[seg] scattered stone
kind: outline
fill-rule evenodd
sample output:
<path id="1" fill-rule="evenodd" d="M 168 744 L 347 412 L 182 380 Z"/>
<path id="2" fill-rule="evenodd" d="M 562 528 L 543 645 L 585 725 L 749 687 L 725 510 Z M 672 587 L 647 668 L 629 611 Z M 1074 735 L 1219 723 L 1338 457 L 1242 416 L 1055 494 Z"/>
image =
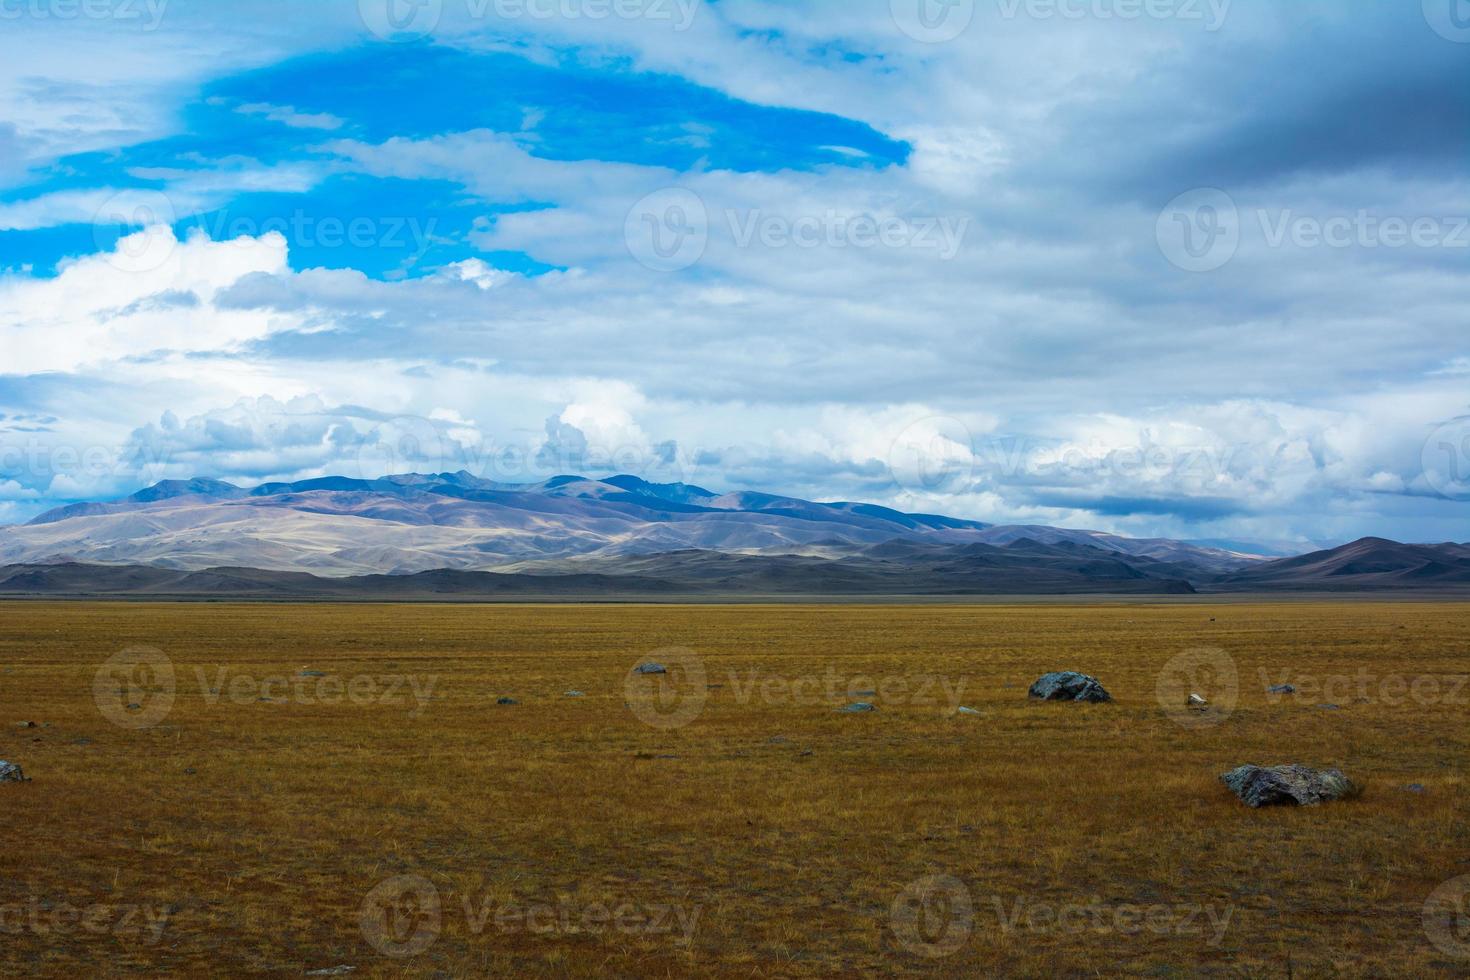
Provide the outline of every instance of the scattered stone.
<path id="1" fill-rule="evenodd" d="M 650 662 L 641 664 L 634 668 L 634 672 L 641 675 L 650 675 L 667 674 L 667 669 L 663 665 L 656 663 Z"/>
<path id="2" fill-rule="evenodd" d="M 127 705 L 127 710 L 142 710 L 142 705 L 137 703 L 131 703 Z"/>
<path id="3" fill-rule="evenodd" d="M 871 712 L 877 710 L 874 704 L 867 702 L 855 702 L 846 706 L 835 710 L 841 713 L 854 713 Z"/>
<path id="4" fill-rule="evenodd" d="M 33 729 L 39 726 L 33 721 L 25 721 L 17 723 L 16 727 L 23 729 Z"/>
<path id="5" fill-rule="evenodd" d="M 1196 693 L 1191 693 L 1188 697 L 1187 702 L 1187 706 L 1192 707 L 1203 707 L 1208 705 L 1208 701 L 1204 698 Z"/>
<path id="6" fill-rule="evenodd" d="M 966 706 L 960 706 L 957 710 L 957 714 L 976 716 L 983 714 L 980 711 Z"/>
<path id="7" fill-rule="evenodd" d="M 1413 783 L 1401 787 L 1402 791 L 1421 795 L 1427 793 L 1427 789 L 1421 784 Z"/>
<path id="8" fill-rule="evenodd" d="M 520 702 L 510 697 L 502 697 L 497 700 L 497 705 L 507 706 L 516 705 Z"/>
<path id="9" fill-rule="evenodd" d="M 573 690 L 569 690 L 564 693 L 564 697 L 573 698 L 580 698 L 585 697 L 584 692 Z"/>
<path id="10" fill-rule="evenodd" d="M 1355 795 L 1358 788 L 1338 769 L 1315 770 L 1296 764 L 1275 767 L 1243 766 L 1221 775 L 1220 780 L 1247 805 L 1254 808 L 1273 805 L 1293 805 L 1310 806 Z"/>
<path id="11" fill-rule="evenodd" d="M 186 775 L 195 775 L 197 771 L 193 768 L 185 768 L 182 772 Z"/>
<path id="12" fill-rule="evenodd" d="M 1052 701 L 1092 702 L 1096 703 L 1112 701 L 1111 697 L 1097 679 L 1080 673 L 1067 671 L 1048 673 L 1036 681 L 1029 690 L 1029 696 L 1036 699 Z"/>
<path id="13" fill-rule="evenodd" d="M 30 781 L 24 776 L 20 767 L 2 760 L 0 760 L 0 783 L 9 782 L 25 782 Z"/>
<path id="14" fill-rule="evenodd" d="M 800 754 L 801 757 L 809 757 L 814 754 L 813 750 L 809 749 L 804 749 Z"/>
<path id="15" fill-rule="evenodd" d="M 789 742 L 789 739 L 783 736 L 777 735 L 771 737 L 767 740 L 768 744 L 785 744 Z"/>
<path id="16" fill-rule="evenodd" d="M 1337 711 L 1342 710 L 1339 705 L 1328 703 L 1323 703 L 1316 706 L 1318 709 L 1328 711 Z"/>
<path id="17" fill-rule="evenodd" d="M 1296 688 L 1292 685 L 1286 683 L 1281 685 L 1275 685 L 1268 688 L 1268 693 L 1277 694 L 1292 694 L 1296 693 Z"/>
<path id="18" fill-rule="evenodd" d="M 349 965 L 341 965 L 333 967 L 320 969 L 306 972 L 306 976 L 341 976 L 355 971 L 356 967 Z"/>
<path id="19" fill-rule="evenodd" d="M 313 670 L 307 670 L 303 669 L 298 676 L 305 678 L 323 678 L 327 676 L 324 672 Z"/>

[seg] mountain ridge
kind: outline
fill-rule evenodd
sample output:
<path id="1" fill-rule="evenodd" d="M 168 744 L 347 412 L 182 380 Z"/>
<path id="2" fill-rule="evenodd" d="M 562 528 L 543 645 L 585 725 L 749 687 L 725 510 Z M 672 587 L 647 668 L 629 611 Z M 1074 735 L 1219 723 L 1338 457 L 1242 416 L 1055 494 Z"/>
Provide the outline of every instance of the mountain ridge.
<path id="1" fill-rule="evenodd" d="M 747 554 L 846 557 L 891 540 L 925 541 L 938 546 L 969 544 L 1006 545 L 1022 538 L 1040 545 L 1068 542 L 1143 560 L 1173 562 L 1218 573 L 1252 565 L 1257 557 L 1162 539 L 1133 539 L 1099 532 L 1040 527 L 1013 528 L 933 514 L 908 513 L 870 503 L 813 501 L 756 491 L 716 492 L 684 483 L 656 484 L 628 475 L 597 479 L 565 474 L 536 484 L 500 483 L 461 473 L 404 474 L 368 480 L 337 476 L 248 488 L 208 479 L 166 481 L 117 501 L 75 504 L 50 511 L 23 525 L 0 528 L 0 565 L 21 565 L 71 561 L 84 564 L 149 565 L 185 571 L 238 567 L 342 577 L 449 569 L 467 571 L 526 570 L 527 563 L 609 559 L 692 550 Z"/>

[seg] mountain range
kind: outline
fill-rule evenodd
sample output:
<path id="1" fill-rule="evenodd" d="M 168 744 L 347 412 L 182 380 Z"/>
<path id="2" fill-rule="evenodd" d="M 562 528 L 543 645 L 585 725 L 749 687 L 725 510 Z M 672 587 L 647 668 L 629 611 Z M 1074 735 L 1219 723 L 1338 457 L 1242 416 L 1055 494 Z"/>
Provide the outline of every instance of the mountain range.
<path id="1" fill-rule="evenodd" d="M 1328 552 L 1279 559 L 1169 539 L 1135 539 L 1098 532 L 1038 526 L 1003 526 L 859 503 L 822 503 L 750 491 L 719 494 L 687 484 L 654 484 L 630 475 L 598 479 L 567 475 L 531 485 L 499 483 L 457 473 L 358 480 L 337 477 L 245 488 L 214 480 L 166 481 L 119 501 L 62 506 L 20 526 L 0 527 L 0 594 L 429 598 L 516 596 L 1134 594 L 1411 589 L 1430 592 L 1470 588 L 1470 545 L 1406 545 L 1372 538 Z"/>

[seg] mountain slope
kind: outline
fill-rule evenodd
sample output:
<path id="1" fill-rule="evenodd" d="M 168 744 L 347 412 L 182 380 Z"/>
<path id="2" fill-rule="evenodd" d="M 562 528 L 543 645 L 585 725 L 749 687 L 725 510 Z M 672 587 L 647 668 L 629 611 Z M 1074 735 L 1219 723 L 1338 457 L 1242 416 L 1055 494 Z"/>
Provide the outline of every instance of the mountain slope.
<path id="1" fill-rule="evenodd" d="M 1220 576 L 1209 584 L 1212 589 L 1239 591 L 1326 591 L 1404 589 L 1457 589 L 1470 587 L 1470 545 L 1453 544 L 1425 545 L 1406 544 L 1370 537 L 1337 548 L 1260 564 L 1254 567 Z"/>

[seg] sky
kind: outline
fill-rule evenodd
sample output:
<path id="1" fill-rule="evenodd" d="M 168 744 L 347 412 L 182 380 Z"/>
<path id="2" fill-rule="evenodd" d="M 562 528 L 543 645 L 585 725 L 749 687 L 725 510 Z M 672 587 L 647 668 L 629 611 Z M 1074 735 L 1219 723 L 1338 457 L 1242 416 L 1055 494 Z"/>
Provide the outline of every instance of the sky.
<path id="1" fill-rule="evenodd" d="M 61 503 L 122 496 L 165 478 L 216 477 L 244 485 L 317 476 L 459 471 L 511 483 L 579 472 L 874 503 L 983 520 L 1300 548 L 1373 534 L 1413 541 L 1470 540 L 1470 11 L 1467 0 L 529 0 L 0 0 L 0 523 L 22 521 Z"/>

